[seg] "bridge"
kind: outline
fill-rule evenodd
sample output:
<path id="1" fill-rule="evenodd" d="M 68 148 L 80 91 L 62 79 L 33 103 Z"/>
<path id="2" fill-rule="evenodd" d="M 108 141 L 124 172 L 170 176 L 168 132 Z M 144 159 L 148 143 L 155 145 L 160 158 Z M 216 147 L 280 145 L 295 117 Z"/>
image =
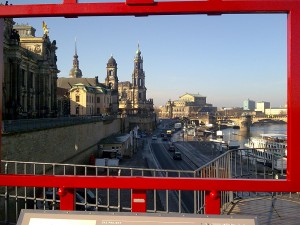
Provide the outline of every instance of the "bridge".
<path id="1" fill-rule="evenodd" d="M 225 124 L 226 122 L 233 123 L 241 127 L 245 125 L 243 125 L 244 121 L 245 123 L 246 117 L 248 117 L 247 119 L 250 126 L 255 123 L 259 122 L 266 123 L 274 123 L 283 122 L 287 123 L 287 115 L 278 115 L 260 116 L 256 116 L 246 115 L 244 116 L 218 116 L 216 119 L 217 122 L 222 122 Z"/>

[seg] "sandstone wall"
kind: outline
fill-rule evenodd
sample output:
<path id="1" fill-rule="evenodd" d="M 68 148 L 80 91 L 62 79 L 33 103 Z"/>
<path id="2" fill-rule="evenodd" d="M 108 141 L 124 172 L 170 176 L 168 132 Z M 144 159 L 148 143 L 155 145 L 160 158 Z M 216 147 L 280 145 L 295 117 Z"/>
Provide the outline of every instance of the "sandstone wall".
<path id="1" fill-rule="evenodd" d="M 105 122 L 98 122 L 71 126 L 24 133 L 4 135 L 2 137 L 2 160 L 11 160 L 31 162 L 69 163 L 84 164 L 88 164 L 89 156 L 96 151 L 98 142 L 102 139 L 114 133 L 120 132 L 121 126 L 121 119 L 116 119 L 109 123 Z"/>

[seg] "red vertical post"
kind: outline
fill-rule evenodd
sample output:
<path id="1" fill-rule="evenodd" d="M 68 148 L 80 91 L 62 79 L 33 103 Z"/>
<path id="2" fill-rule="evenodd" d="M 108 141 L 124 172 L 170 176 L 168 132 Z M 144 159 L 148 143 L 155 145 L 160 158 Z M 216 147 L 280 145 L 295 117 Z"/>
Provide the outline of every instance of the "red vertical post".
<path id="1" fill-rule="evenodd" d="M 4 29 L 4 19 L 2 18 L 0 18 L 0 126 L 1 130 L 0 137 L 0 174 L 2 173 L 1 169 L 2 153 L 2 111 L 3 111 L 2 107 L 3 89 L 2 85 L 3 85 L 4 74 L 4 70 L 3 49 Z"/>
<path id="2" fill-rule="evenodd" d="M 58 193 L 60 197 L 60 210 L 68 210 L 72 211 L 75 210 L 75 190 L 71 188 L 59 188 Z"/>
<path id="3" fill-rule="evenodd" d="M 146 190 L 137 190 L 133 189 L 132 192 L 132 212 L 146 212 Z"/>
<path id="4" fill-rule="evenodd" d="M 220 196 L 220 192 L 216 191 L 206 191 L 205 198 L 205 214 L 218 214 L 219 216 L 220 212 L 221 202 Z"/>
<path id="5" fill-rule="evenodd" d="M 298 160 L 300 156 L 300 151 L 298 151 L 299 143 L 299 136 L 297 131 L 300 125 L 300 85 L 300 66 L 299 62 L 300 50 L 300 10 L 293 10 L 289 12 L 288 17 L 287 31 L 288 35 L 287 39 L 288 59 L 288 78 L 287 82 L 288 98 L 288 147 L 287 159 L 288 157 L 287 166 L 287 180 L 291 180 L 293 182 L 293 186 L 298 188 L 300 192 L 300 173 L 296 172 L 299 170 L 299 165 Z"/>

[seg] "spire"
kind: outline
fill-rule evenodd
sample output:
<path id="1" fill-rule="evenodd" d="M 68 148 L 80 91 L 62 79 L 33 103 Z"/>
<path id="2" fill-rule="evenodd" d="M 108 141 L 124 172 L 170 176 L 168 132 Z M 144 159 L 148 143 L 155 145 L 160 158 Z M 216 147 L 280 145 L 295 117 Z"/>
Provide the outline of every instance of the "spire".
<path id="1" fill-rule="evenodd" d="M 75 55 L 77 55 L 77 41 L 75 36 Z"/>
<path id="2" fill-rule="evenodd" d="M 140 55 L 141 51 L 140 50 L 139 42 L 138 44 L 138 48 L 136 52 L 137 55 Z"/>
<path id="3" fill-rule="evenodd" d="M 80 78 L 82 77 L 82 73 L 80 69 L 79 68 L 79 62 L 77 52 L 77 40 L 75 36 L 75 53 L 73 59 L 73 67 L 70 71 L 69 76 L 73 78 Z"/>
<path id="4" fill-rule="evenodd" d="M 79 68 L 79 62 L 77 52 L 77 40 L 75 36 L 75 52 L 73 62 L 73 67 L 75 67 Z"/>

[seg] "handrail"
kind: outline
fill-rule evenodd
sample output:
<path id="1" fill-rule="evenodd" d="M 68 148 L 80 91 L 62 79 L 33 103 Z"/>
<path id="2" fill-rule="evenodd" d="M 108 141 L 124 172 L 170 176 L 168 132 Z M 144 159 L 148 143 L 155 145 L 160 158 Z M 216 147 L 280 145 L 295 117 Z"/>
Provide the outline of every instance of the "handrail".
<path id="1" fill-rule="evenodd" d="M 260 179 L 228 179 L 224 178 L 220 179 L 214 178 L 188 178 L 180 177 L 182 178 L 162 177 L 130 177 L 108 176 L 110 177 L 102 176 L 84 176 L 58 175 L 54 176 L 46 175 L 0 175 L 0 186 L 33 187 L 54 187 L 77 188 L 107 188 L 130 189 L 141 189 L 178 190 L 207 190 L 230 191 L 253 191 L 262 192 L 266 191 L 273 192 L 289 192 L 289 191 L 293 192 L 297 191 L 297 188 L 293 187 L 289 181 L 272 179 L 268 180 Z"/>

